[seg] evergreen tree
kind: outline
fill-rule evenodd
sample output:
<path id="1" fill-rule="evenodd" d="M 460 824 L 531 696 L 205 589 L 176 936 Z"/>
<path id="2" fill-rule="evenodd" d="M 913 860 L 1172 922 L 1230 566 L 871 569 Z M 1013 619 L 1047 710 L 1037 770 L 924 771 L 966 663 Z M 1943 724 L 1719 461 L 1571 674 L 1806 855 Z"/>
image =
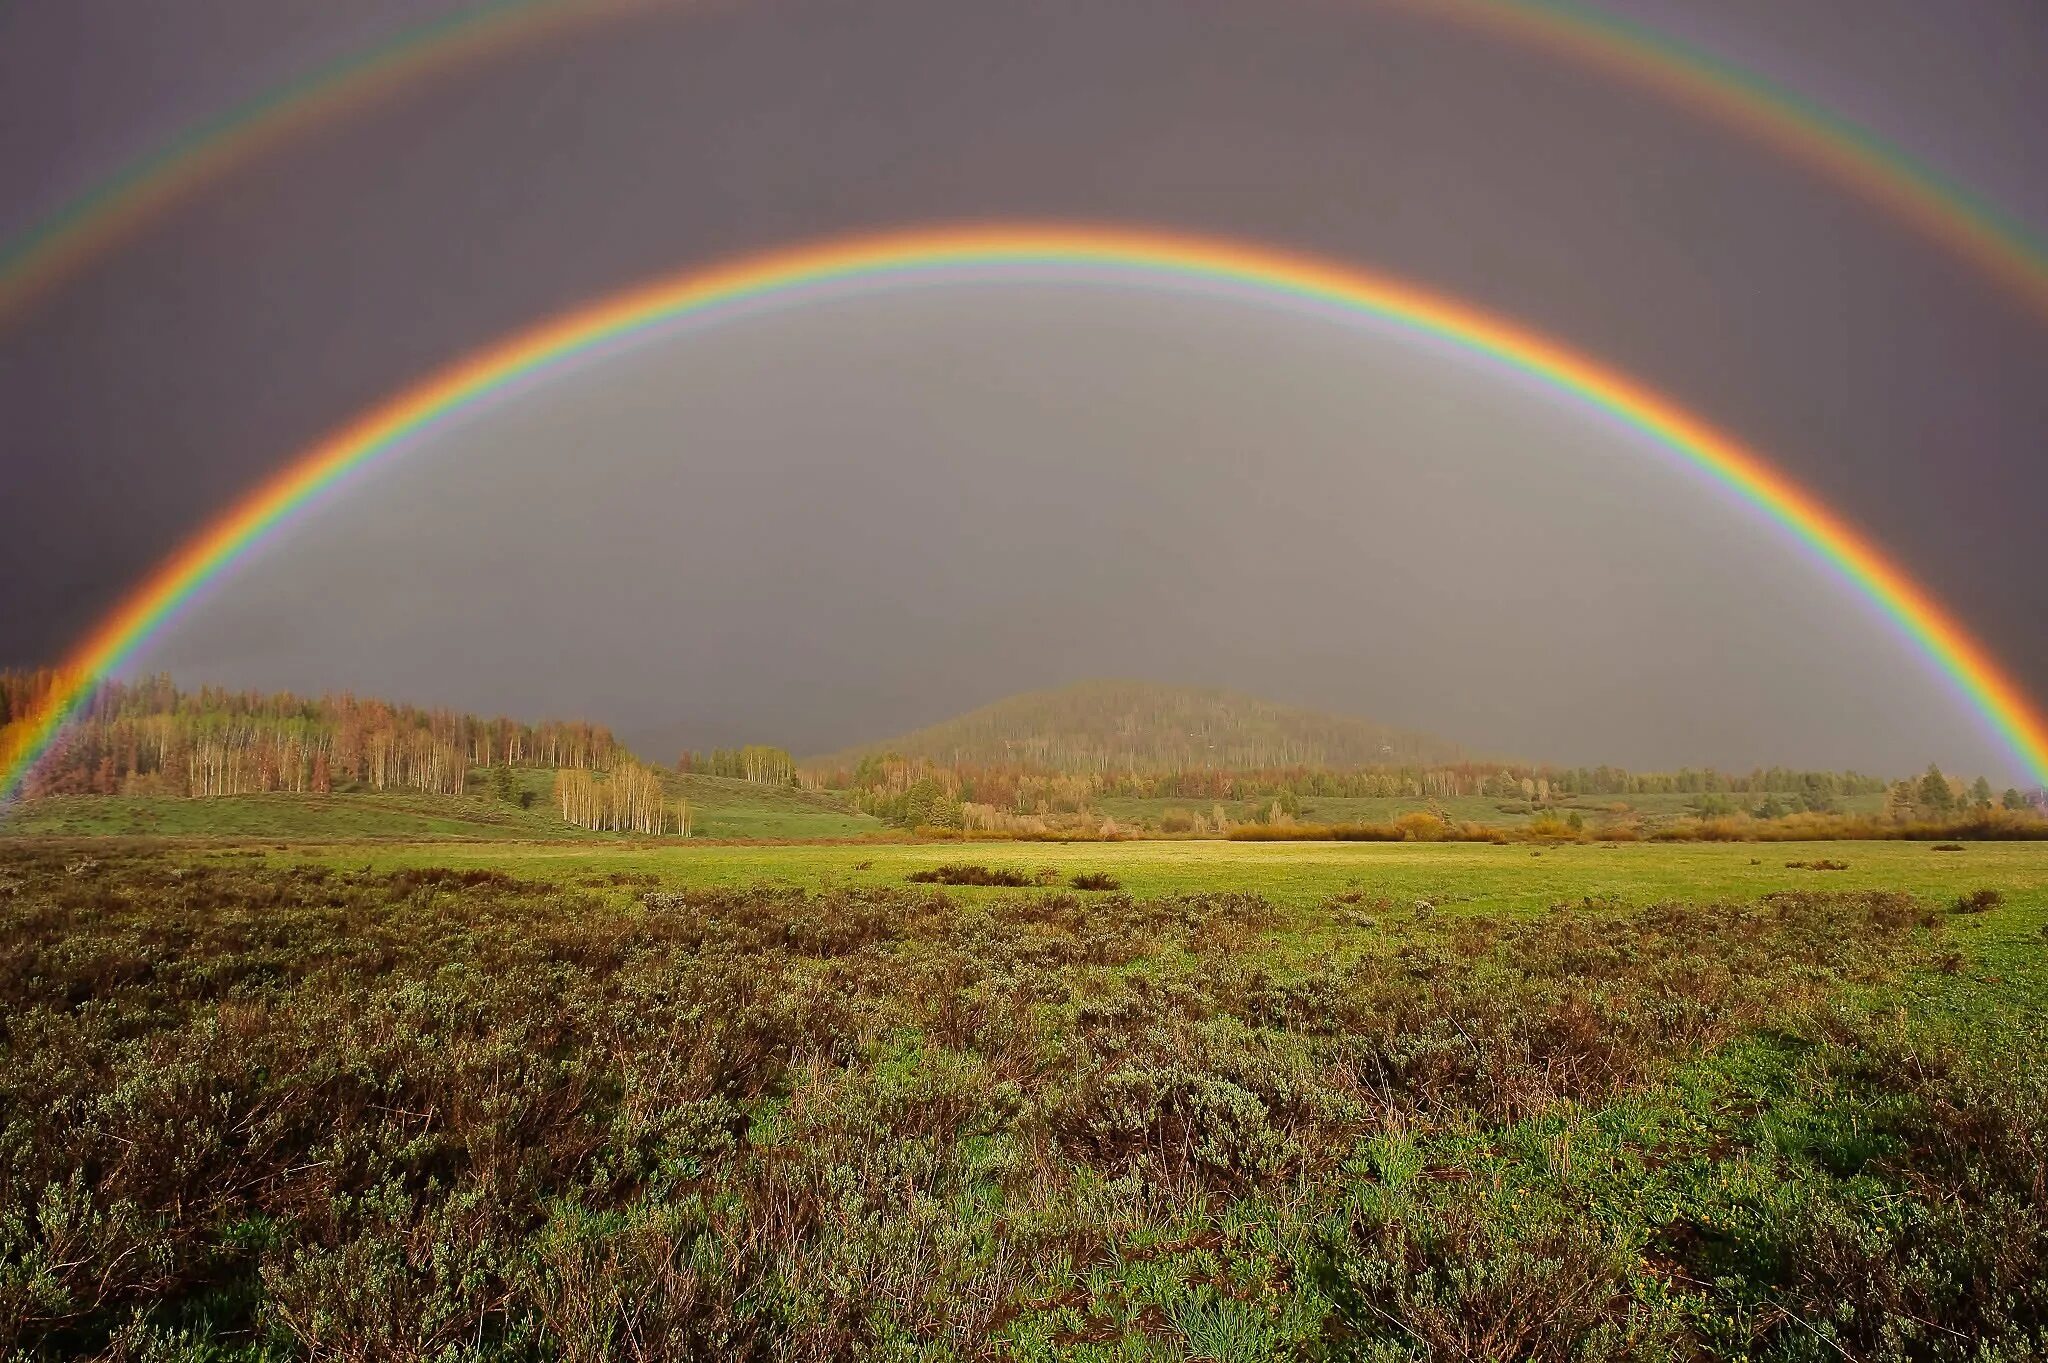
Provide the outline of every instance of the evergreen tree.
<path id="1" fill-rule="evenodd" d="M 1923 807 L 1938 813 L 1952 812 L 1955 803 L 1954 796 L 1947 779 L 1936 764 L 1930 763 L 1919 784 L 1919 804 Z"/>

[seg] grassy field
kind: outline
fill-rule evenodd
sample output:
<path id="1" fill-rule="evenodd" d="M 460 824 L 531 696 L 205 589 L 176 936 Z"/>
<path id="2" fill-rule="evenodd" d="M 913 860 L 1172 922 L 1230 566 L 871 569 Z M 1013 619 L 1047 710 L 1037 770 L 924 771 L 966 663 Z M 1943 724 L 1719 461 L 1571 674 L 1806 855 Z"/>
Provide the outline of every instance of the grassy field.
<path id="1" fill-rule="evenodd" d="M 1135 1359 L 2025 1359 L 2048 1350 L 2048 849 L 2029 843 L 1938 853 L 1918 844 L 1563 847 L 1228 844 L 758 846 L 374 842 L 230 847 L 172 840 L 0 840 L 0 1353 L 39 1358 L 589 1360 L 618 1358 Z M 1114 876 L 1128 891 L 931 889 L 904 878 L 954 860 Z"/>
<path id="2" fill-rule="evenodd" d="M 732 842 L 602 838 L 477 793 L 458 801 L 362 796 L 38 803 L 28 836 L 0 837 L 0 1355 L 268 1362 L 305 1357 L 494 1360 L 669 1358 L 1220 1360 L 2031 1359 L 2048 1346 L 2048 843 L 1601 844 Z M 813 819 L 821 837 L 873 828 L 818 797 L 690 777 L 692 803 L 729 833 Z M 949 864 L 1016 873 L 1026 889 L 913 885 Z"/>
<path id="3" fill-rule="evenodd" d="M 1590 821 L 1631 813 L 1653 826 L 1697 813 L 1700 796 L 1677 794 L 1573 797 L 1539 807 L 1526 801 L 1476 796 L 1458 796 L 1434 801 L 1415 797 L 1304 797 L 1300 802 L 1299 822 L 1345 824 L 1386 824 L 1403 814 L 1425 810 L 1439 811 L 1456 821 L 1512 828 L 1529 823 L 1542 810 L 1579 813 Z M 1157 798 L 1101 797 L 1092 806 L 1124 825 L 1157 827 L 1170 810 L 1209 815 L 1217 802 Z M 1232 822 L 1251 822 L 1262 816 L 1270 801 L 1234 800 L 1219 802 Z M 1839 801 L 1842 813 L 1875 814 L 1883 809 L 1883 795 L 1858 795 Z M 1764 795 L 1720 797 L 1745 807 L 1761 803 Z"/>
<path id="4" fill-rule="evenodd" d="M 1227 891 L 1254 892 L 1282 906 L 1311 906 L 1349 892 L 1390 899 L 1406 906 L 1424 899 L 1446 912 L 1525 912 L 1588 899 L 1645 903 L 1660 899 L 1727 898 L 1746 901 L 1780 890 L 1894 890 L 1944 900 L 1987 885 L 2031 902 L 2048 896 L 2048 843 L 1971 843 L 1962 852 L 1939 852 L 1927 843 L 1633 844 L 1532 847 L 1482 844 L 1254 843 L 1207 841 L 1088 843 L 903 843 L 832 845 L 712 845 L 591 841 L 582 843 L 475 846 L 403 842 L 299 846 L 271 850 L 271 857 L 384 870 L 434 866 L 495 869 L 569 885 L 624 874 L 649 877 L 662 887 L 881 887 L 902 885 L 909 874 L 955 861 L 1026 870 L 1052 867 L 1061 881 L 1078 872 L 1106 871 L 1134 896 Z M 1788 862 L 1845 861 L 1848 869 L 1816 871 L 1787 865 Z M 994 895 L 999 891 L 961 890 L 965 895 Z"/>
<path id="5" fill-rule="evenodd" d="M 560 820 L 552 802 L 552 772 L 525 769 L 515 773 L 514 793 L 526 803 L 496 798 L 488 770 L 475 769 L 462 796 L 427 795 L 408 791 L 355 791 L 321 795 L 274 793 L 215 798 L 74 796 L 36 800 L 8 813 L 0 835 L 98 836 L 109 835 L 317 841 L 398 840 L 582 840 L 593 836 Z M 689 802 L 695 836 L 707 838 L 840 838 L 875 833 L 884 826 L 825 795 L 728 779 L 668 773 L 664 781 L 671 798 Z"/>
<path id="6" fill-rule="evenodd" d="M 786 787 L 764 786 L 729 778 L 667 773 L 663 779 L 672 798 L 686 799 L 691 807 L 694 836 L 721 839 L 746 838 L 797 839 L 858 837 L 884 831 L 885 826 L 878 820 L 854 810 L 832 796 Z"/>
<path id="7" fill-rule="evenodd" d="M 389 791 L 324 795 L 272 793 L 214 798 L 65 796 L 37 800 L 9 812 L 0 834 L 63 836 L 161 836 L 179 838 L 331 840 L 400 839 L 560 839 L 587 836 L 561 821 L 543 802 L 526 809 L 479 795 L 439 796 Z"/>

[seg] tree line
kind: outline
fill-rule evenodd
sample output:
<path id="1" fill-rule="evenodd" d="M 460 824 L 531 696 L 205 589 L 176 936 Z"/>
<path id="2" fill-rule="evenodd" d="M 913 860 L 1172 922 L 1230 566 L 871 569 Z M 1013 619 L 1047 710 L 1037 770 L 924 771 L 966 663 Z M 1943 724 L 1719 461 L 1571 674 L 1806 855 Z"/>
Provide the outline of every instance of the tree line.
<path id="1" fill-rule="evenodd" d="M 677 760 L 677 772 L 747 780 L 756 784 L 798 785 L 798 770 L 796 761 L 786 749 L 764 745 L 746 745 L 729 749 L 712 749 L 706 752 L 684 751 Z"/>
<path id="2" fill-rule="evenodd" d="M 1694 793 L 1708 813 L 1749 807 L 1755 796 L 1783 812 L 1834 813 L 1844 797 L 1886 793 L 1886 781 L 1858 773 L 1761 768 L 1745 773 L 1724 773 L 1711 768 L 1642 774 L 1611 767 L 1559 769 L 1546 766 L 1481 763 L 1333 768 L 1290 766 L 1243 770 L 1203 769 L 1062 771 L 1021 763 L 951 764 L 893 753 L 863 756 L 853 767 L 804 771 L 802 781 L 812 788 L 845 791 L 861 811 L 903 826 L 1006 828 L 1017 818 L 1041 819 L 1080 814 L 1103 798 L 1175 799 L 1197 804 L 1255 801 L 1288 811 L 1310 798 L 1403 798 L 1431 800 L 1476 796 L 1541 804 L 1588 795 Z"/>
<path id="3" fill-rule="evenodd" d="M 108 680 L 95 684 L 24 785 L 28 797 L 62 794 L 219 796 L 272 791 L 323 793 L 337 788 L 408 789 L 437 794 L 460 794 L 471 767 L 521 766 L 605 772 L 632 758 L 607 727 L 580 721 L 531 723 L 340 694 L 305 697 L 296 694 L 208 687 L 183 691 L 161 674 L 132 681 Z M 32 720 L 62 681 L 53 671 L 0 671 L 0 755 L 12 755 L 28 741 Z"/>

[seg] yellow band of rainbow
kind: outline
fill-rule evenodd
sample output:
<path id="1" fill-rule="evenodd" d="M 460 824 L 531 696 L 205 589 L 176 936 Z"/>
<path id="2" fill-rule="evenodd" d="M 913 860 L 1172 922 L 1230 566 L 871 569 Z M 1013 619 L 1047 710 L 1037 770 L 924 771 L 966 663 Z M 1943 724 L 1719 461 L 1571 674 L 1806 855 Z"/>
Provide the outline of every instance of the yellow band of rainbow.
<path id="1" fill-rule="evenodd" d="M 1278 304 L 1309 304 L 1403 327 L 1495 361 L 1613 417 L 1717 480 L 1802 541 L 1879 607 L 1955 684 L 2035 780 L 2048 784 L 2048 723 L 2011 678 L 1934 598 L 1835 513 L 1753 451 L 1625 375 L 1529 329 L 1415 285 L 1349 266 L 1241 243 L 1132 228 L 1025 224 L 918 229 L 802 245 L 662 278 L 546 322 L 463 359 L 376 407 L 290 462 L 178 550 L 93 630 L 61 667 L 63 681 L 0 756 L 0 800 L 13 795 L 95 681 L 118 668 L 198 590 L 346 473 L 402 446 L 409 436 L 553 366 L 682 320 L 819 286 L 887 287 L 945 279 L 996 277 L 1021 269 L 1108 271 L 1116 282 L 1174 288 L 1225 288 Z"/>

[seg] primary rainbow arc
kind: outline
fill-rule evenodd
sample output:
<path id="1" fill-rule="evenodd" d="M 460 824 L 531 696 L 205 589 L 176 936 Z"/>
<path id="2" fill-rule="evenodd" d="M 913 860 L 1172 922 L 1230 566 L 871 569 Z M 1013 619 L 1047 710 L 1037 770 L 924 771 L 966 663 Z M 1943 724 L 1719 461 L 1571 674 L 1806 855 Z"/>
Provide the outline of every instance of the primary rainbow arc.
<path id="1" fill-rule="evenodd" d="M 1783 527 L 1877 605 L 1953 683 L 2035 780 L 2048 784 L 2048 722 L 1990 653 L 1926 591 L 1847 522 L 1752 450 L 1622 373 L 1518 324 L 1406 282 L 1341 264 L 1247 244 L 1142 229 L 1026 224 L 911 230 L 804 245 L 666 277 L 541 324 L 446 368 L 368 412 L 289 463 L 169 558 L 91 632 L 59 670 L 64 679 L 30 720 L 0 775 L 0 801 L 12 797 L 98 679 L 118 669 L 202 587 L 347 473 L 403 446 L 408 437 L 554 366 L 681 320 L 833 284 L 870 288 L 955 278 L 999 278 L 1023 270 L 1104 270 L 1120 282 L 1179 288 L 1226 288 L 1275 302 L 1313 305 L 1432 336 L 1536 379 L 1625 424 L 1713 478 Z"/>

